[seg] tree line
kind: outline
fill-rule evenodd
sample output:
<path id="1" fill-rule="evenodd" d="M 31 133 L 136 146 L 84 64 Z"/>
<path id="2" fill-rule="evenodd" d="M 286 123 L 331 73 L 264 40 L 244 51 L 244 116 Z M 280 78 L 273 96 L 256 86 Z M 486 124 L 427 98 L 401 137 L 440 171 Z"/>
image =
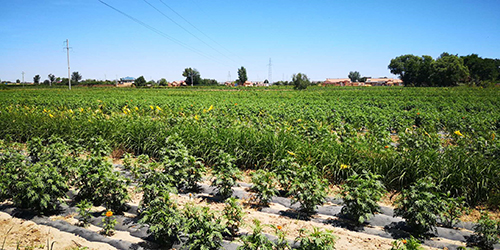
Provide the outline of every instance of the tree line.
<path id="1" fill-rule="evenodd" d="M 476 86 L 484 86 L 493 85 L 500 80 L 500 59 L 482 58 L 475 54 L 464 56 L 453 55 L 445 52 L 441 54 L 435 61 L 431 56 L 425 55 L 421 56 L 417 56 L 410 54 L 400 56 L 392 59 L 388 67 L 391 73 L 399 76 L 405 86 L 428 87 L 441 87 L 456 86 L 460 84 L 466 84 Z"/>

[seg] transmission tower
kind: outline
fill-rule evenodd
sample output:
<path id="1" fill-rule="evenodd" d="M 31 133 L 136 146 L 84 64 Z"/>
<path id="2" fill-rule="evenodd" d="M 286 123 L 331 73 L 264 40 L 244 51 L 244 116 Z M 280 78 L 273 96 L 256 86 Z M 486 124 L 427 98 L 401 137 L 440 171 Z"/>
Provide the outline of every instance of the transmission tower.
<path id="1" fill-rule="evenodd" d="M 226 81 L 231 82 L 231 74 L 229 70 L 228 73 L 228 80 Z"/>

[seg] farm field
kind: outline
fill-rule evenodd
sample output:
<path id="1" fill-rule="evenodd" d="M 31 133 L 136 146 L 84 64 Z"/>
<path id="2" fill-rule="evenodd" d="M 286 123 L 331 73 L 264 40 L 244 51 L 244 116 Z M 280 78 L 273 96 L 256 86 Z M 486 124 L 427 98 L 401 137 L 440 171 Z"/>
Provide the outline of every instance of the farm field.
<path id="1" fill-rule="evenodd" d="M 462 205 L 495 209 L 500 203 L 500 144 L 497 137 L 500 131 L 500 88 L 328 88 L 314 87 L 304 91 L 285 89 L 239 89 L 228 91 L 224 89 L 118 89 L 112 88 L 92 89 L 82 88 L 73 90 L 34 88 L 0 90 L 0 156 L 2 179 L 12 173 L 6 166 L 32 166 L 27 163 L 10 165 L 6 163 L 31 161 L 46 178 L 55 172 L 60 173 L 59 186 L 62 193 L 73 192 L 76 198 L 69 201 L 69 211 L 80 200 L 91 199 L 95 192 L 109 192 L 92 205 L 102 206 L 126 217 L 130 209 L 122 207 L 125 200 L 139 207 L 136 213 L 154 213 L 158 198 L 164 203 L 176 199 L 158 190 L 174 188 L 179 192 L 177 199 L 190 199 L 193 192 L 198 204 L 223 207 L 223 201 L 213 203 L 203 197 L 227 196 L 225 191 L 251 203 L 251 191 L 257 193 L 258 200 L 265 201 L 267 195 L 271 197 L 269 207 L 258 202 L 259 210 L 252 206 L 244 208 L 252 217 L 267 220 L 254 214 L 266 212 L 280 218 L 288 209 L 316 211 L 313 222 L 326 231 L 322 216 L 337 216 L 326 212 L 338 199 L 331 187 L 350 183 L 355 173 L 371 178 L 370 172 L 383 187 L 383 193 L 400 193 L 420 185 L 424 179 L 436 186 L 435 191 L 444 197 L 464 199 Z M 8 192 L 0 192 L 5 207 L 30 208 L 32 204 Z M 334 232 L 342 249 L 349 249 L 350 242 L 343 236 L 353 237 L 359 246 L 368 236 L 353 236 L 350 230 L 340 232 L 338 228 Z M 237 192 L 236 177 L 240 171 L 247 172 L 244 184 L 249 186 Z M 116 185 L 111 188 L 91 178 L 94 174 Z M 391 240 L 375 238 L 380 247 L 389 249 Z M 462 240 L 441 238 L 453 246 L 464 244 Z M 432 239 L 426 239 L 426 247 L 442 247 Z M 308 192 L 319 200 L 311 201 L 299 196 Z M 7 190 L 12 186 L 0 178 L 0 188 Z M 51 170 L 47 170 L 37 162 L 50 162 Z M 245 231 L 252 232 L 252 222 L 247 219 Z M 292 240 L 299 235 L 296 229 L 288 232 Z M 391 217 L 392 211 L 373 218 Z M 370 226 L 387 227 L 372 220 Z M 35 211 L 45 213 L 46 207 L 41 206 Z M 278 223 L 303 223 L 302 219 L 292 221 Z M 113 166 L 107 156 L 116 159 Z M 49 205 L 55 199 L 44 199 Z M 164 172 L 168 177 L 154 175 Z M 197 185 L 203 186 L 202 191 L 196 190 Z M 462 230 L 473 230 L 465 225 Z M 375 233 L 364 228 L 364 233 Z"/>

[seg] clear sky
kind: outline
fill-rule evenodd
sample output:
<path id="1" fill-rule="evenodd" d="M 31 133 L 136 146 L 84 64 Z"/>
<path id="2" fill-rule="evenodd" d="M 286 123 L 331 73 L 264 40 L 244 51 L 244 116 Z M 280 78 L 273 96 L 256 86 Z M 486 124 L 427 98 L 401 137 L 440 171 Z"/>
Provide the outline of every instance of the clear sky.
<path id="1" fill-rule="evenodd" d="M 69 38 L 70 48 L 71 71 L 79 71 L 85 79 L 113 79 L 119 77 L 144 75 L 147 80 L 165 78 L 170 81 L 184 79 L 181 75 L 184 68 L 193 67 L 199 70 L 202 77 L 227 81 L 229 71 L 233 80 L 237 78 L 237 69 L 243 65 L 246 69 L 250 80 L 261 81 L 268 78 L 269 61 L 272 57 L 272 80 L 289 80 L 294 73 L 304 72 L 312 80 L 347 77 L 349 71 L 358 71 L 364 76 L 380 77 L 385 76 L 392 77 L 387 67 L 391 59 L 402 54 L 429 55 L 436 58 L 443 52 L 462 55 L 474 53 L 490 58 L 500 58 L 500 1 L 496 0 L 407 0 L 379 1 L 311 0 L 143 0 L 101 0 L 150 28 L 145 27 L 97 0 L 2 0 L 0 4 L 0 79 L 14 81 L 22 77 L 21 72 L 25 72 L 25 81 L 32 81 L 34 75 L 39 74 L 44 81 L 51 72 L 57 76 L 67 76 L 65 40 Z"/>

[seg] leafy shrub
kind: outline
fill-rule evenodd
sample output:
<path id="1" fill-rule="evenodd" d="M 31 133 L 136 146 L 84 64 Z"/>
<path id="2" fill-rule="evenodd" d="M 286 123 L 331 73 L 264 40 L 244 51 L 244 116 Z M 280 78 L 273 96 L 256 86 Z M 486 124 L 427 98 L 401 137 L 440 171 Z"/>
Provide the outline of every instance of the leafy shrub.
<path id="1" fill-rule="evenodd" d="M 474 233 L 472 237 L 468 241 L 468 245 L 473 246 L 477 246 L 483 249 L 494 249 L 494 245 L 500 242 L 500 221 L 496 222 L 490 218 L 487 212 L 483 212 L 480 218 L 477 223 L 474 227 Z"/>
<path id="2" fill-rule="evenodd" d="M 417 236 L 421 237 L 431 231 L 436 231 L 436 228 L 440 214 L 443 212 L 443 205 L 439 194 L 438 193 L 437 187 L 430 178 L 425 178 L 420 180 L 408 189 L 402 191 L 401 195 L 396 202 L 397 206 L 395 210 L 395 216 L 400 216 L 404 218 L 408 226 L 410 226 L 415 234 Z"/>
<path id="3" fill-rule="evenodd" d="M 185 219 L 184 229 L 183 231 L 188 235 L 188 239 L 182 244 L 189 249 L 200 249 L 215 250 L 221 248 L 223 237 L 221 233 L 228 232 L 220 220 L 213 212 L 211 212 L 209 207 L 198 207 L 187 204 L 183 211 L 183 215 Z"/>
<path id="4" fill-rule="evenodd" d="M 18 174 L 19 179 L 16 182 L 14 190 L 11 190 L 12 198 L 15 206 L 32 209 L 38 212 L 54 211 L 57 207 L 57 200 L 66 197 L 66 193 L 69 189 L 68 184 L 68 179 L 64 177 L 58 169 L 49 163 L 39 162 L 20 170 Z"/>
<path id="5" fill-rule="evenodd" d="M 118 173 L 113 171 L 112 165 L 101 157 L 92 156 L 81 165 L 78 172 L 78 177 L 76 180 L 76 185 L 79 189 L 77 196 L 77 200 L 83 200 L 85 199 L 91 202 L 95 205 L 104 205 L 107 209 L 119 212 L 125 211 L 126 207 L 125 203 L 129 198 L 129 196 L 127 188 L 130 181 L 122 176 Z"/>
<path id="6" fill-rule="evenodd" d="M 89 141 L 88 148 L 88 149 L 92 155 L 102 157 L 108 155 L 111 150 L 111 149 L 108 142 L 101 137 L 91 137 Z"/>
<path id="7" fill-rule="evenodd" d="M 143 217 L 139 220 L 139 223 L 149 225 L 148 232 L 152 234 L 153 236 L 160 244 L 169 245 L 180 241 L 179 235 L 183 230 L 183 225 L 184 221 L 175 201 L 171 199 L 169 192 L 161 191 L 159 195 L 148 203 L 150 204 L 139 214 Z"/>
<path id="8" fill-rule="evenodd" d="M 91 203 L 86 200 L 83 200 L 76 204 L 80 218 L 80 225 L 84 227 L 88 226 L 89 225 L 89 221 L 91 217 L 90 210 L 92 207 L 92 203 Z"/>
<path id="9" fill-rule="evenodd" d="M 261 222 L 255 218 L 253 222 L 254 224 L 253 230 L 252 234 L 251 234 L 241 237 L 242 245 L 238 246 L 237 250 L 253 250 L 257 249 L 266 250 L 272 250 L 274 245 L 273 242 L 268 239 L 262 232 Z"/>
<path id="10" fill-rule="evenodd" d="M 294 179 L 291 187 L 289 193 L 292 197 L 292 204 L 299 202 L 301 206 L 301 211 L 308 213 L 314 213 L 317 205 L 321 205 L 325 200 L 327 192 L 326 194 L 327 181 L 321 178 L 319 172 L 316 167 L 309 165 L 300 167 L 298 173 Z"/>
<path id="11" fill-rule="evenodd" d="M 343 188 L 342 195 L 344 205 L 341 212 L 349 216 L 356 221 L 361 224 L 370 219 L 374 213 L 379 212 L 380 208 L 377 202 L 380 200 L 385 190 L 383 185 L 379 180 L 381 176 L 368 172 L 363 171 L 362 175 L 355 174 L 348 178 L 346 183 L 341 187 Z"/>
<path id="12" fill-rule="evenodd" d="M 326 250 L 335 249 L 335 245 L 337 237 L 336 238 L 330 230 L 320 231 L 318 227 L 313 227 L 313 232 L 309 232 L 308 230 L 304 229 L 300 229 L 300 235 L 296 238 L 295 242 L 299 242 L 298 250 Z"/>
<path id="13" fill-rule="evenodd" d="M 231 196 L 233 192 L 231 187 L 235 186 L 237 181 L 241 179 L 242 175 L 240 170 L 233 163 L 237 160 L 229 154 L 222 151 L 219 154 L 217 161 L 213 168 L 214 179 L 212 182 L 212 186 L 216 187 L 218 191 L 218 195 L 222 196 L 223 198 L 227 198 Z"/>
<path id="14" fill-rule="evenodd" d="M 132 154 L 128 153 L 125 153 L 123 159 L 123 165 L 124 169 L 129 170 L 131 170 L 134 166 L 134 164 Z"/>
<path id="15" fill-rule="evenodd" d="M 69 189 L 69 182 L 70 170 L 74 161 L 68 159 L 69 157 L 65 155 L 67 148 L 62 144 L 55 144 L 43 145 L 41 140 L 36 138 L 28 143 L 28 153 L 31 157 L 26 157 L 22 154 L 13 150 L 7 150 L 0 155 L 0 199 L 7 199 L 12 198 L 14 205 L 23 208 L 28 208 L 40 213 L 52 211 L 57 208 L 57 201 L 65 197 L 66 193 Z"/>
<path id="16" fill-rule="evenodd" d="M 159 172 L 154 170 L 150 170 L 142 176 L 138 184 L 139 189 L 143 192 L 143 197 L 140 203 L 139 208 L 141 210 L 146 209 L 149 204 L 154 200 L 160 195 L 165 192 L 174 193 L 178 191 L 172 186 L 174 182 L 172 177 L 162 172 Z"/>
<path id="17" fill-rule="evenodd" d="M 293 182 L 293 178 L 295 177 L 297 172 L 300 167 L 300 165 L 299 164 L 295 162 L 295 159 L 291 157 L 286 157 L 288 158 L 283 159 L 276 164 L 273 168 L 272 171 L 276 174 L 276 178 L 280 185 L 282 189 L 286 192 L 288 192 Z"/>
<path id="18" fill-rule="evenodd" d="M 451 197 L 450 192 L 447 192 L 446 196 L 442 197 L 443 204 L 444 206 L 443 210 L 441 214 L 441 221 L 443 226 L 445 227 L 452 228 L 454 224 L 458 223 L 460 218 L 466 210 L 465 198 L 464 197 L 460 197 L 456 198 L 455 197 Z"/>
<path id="19" fill-rule="evenodd" d="M 252 178 L 252 190 L 256 192 L 255 197 L 258 203 L 263 206 L 267 206 L 272 199 L 272 197 L 276 195 L 278 191 L 275 187 L 275 174 L 272 172 L 268 172 L 261 169 L 253 173 Z"/>
<path id="20" fill-rule="evenodd" d="M 178 149 L 173 150 L 169 150 L 166 156 L 164 157 L 163 162 L 165 172 L 173 177 L 177 181 L 176 186 L 180 189 L 182 188 L 188 190 L 196 190 L 198 187 L 197 182 L 201 181 L 202 177 L 206 170 L 204 166 L 201 161 L 197 158 L 189 154 L 189 151 L 183 146 Z"/>
<path id="21" fill-rule="evenodd" d="M 230 198 L 226 200 L 226 204 L 223 210 L 223 217 L 225 218 L 226 222 L 226 226 L 229 230 L 230 234 L 234 237 L 237 233 L 241 224 L 242 224 L 242 221 L 244 214 L 240 205 L 239 204 L 237 199 L 233 197 Z"/>
<path id="22" fill-rule="evenodd" d="M 28 164 L 26 157 L 20 153 L 12 149 L 7 149 L 0 154 L 0 202 L 11 198 L 16 191 L 16 184 L 23 178 L 22 171 L 28 168 L 27 164 Z"/>
<path id="23" fill-rule="evenodd" d="M 391 250 L 422 250 L 425 248 L 422 248 L 420 242 L 412 236 L 411 235 L 409 239 L 402 239 L 395 241 L 392 242 L 392 246 Z"/>

